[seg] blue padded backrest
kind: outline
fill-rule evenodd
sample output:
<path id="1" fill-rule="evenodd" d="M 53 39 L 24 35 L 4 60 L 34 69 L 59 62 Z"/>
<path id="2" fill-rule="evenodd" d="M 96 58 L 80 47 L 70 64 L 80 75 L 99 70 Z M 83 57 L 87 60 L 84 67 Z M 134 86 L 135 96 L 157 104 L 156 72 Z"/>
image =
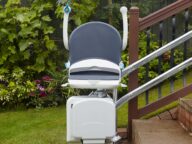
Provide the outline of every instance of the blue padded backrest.
<path id="1" fill-rule="evenodd" d="M 113 27 L 105 23 L 101 22 L 90 22 L 83 25 L 82 25 L 73 31 L 70 37 L 69 42 L 70 63 L 72 64 L 79 61 L 92 58 L 96 58 L 108 60 L 117 64 L 119 64 L 121 58 L 121 54 L 122 42 L 121 37 L 118 31 Z"/>

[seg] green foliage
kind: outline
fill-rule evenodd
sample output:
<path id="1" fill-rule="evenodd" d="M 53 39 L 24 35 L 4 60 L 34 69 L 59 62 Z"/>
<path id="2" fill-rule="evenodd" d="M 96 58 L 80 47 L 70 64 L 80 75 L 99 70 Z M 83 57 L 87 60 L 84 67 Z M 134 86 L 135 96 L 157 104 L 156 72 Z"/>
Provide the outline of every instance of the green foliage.
<path id="1" fill-rule="evenodd" d="M 9 104 L 14 104 L 23 103 L 28 106 L 29 106 L 56 105 L 61 102 L 64 102 L 67 96 L 79 92 L 70 88 L 62 89 L 60 84 L 67 82 L 67 73 L 65 69 L 63 73 L 63 64 L 66 54 L 64 54 L 63 45 L 60 49 L 60 45 L 53 40 L 52 35 L 55 35 L 55 29 L 60 29 L 60 27 L 54 23 L 53 19 L 56 19 L 62 23 L 63 13 L 63 6 L 59 5 L 56 5 L 56 1 L 48 0 L 49 1 L 37 0 L 32 1 L 30 0 L 25 1 L 25 7 L 21 0 L 8 0 L 4 6 L 0 6 L 0 58 L 0 104 L 4 105 Z M 74 27 L 82 23 L 86 22 L 93 13 L 99 1 L 83 0 L 80 3 L 76 1 L 72 1 L 72 12 L 70 16 L 71 23 Z M 41 97 L 39 89 L 37 85 L 34 81 L 41 78 L 46 75 L 51 75 L 52 81 L 40 83 L 45 89 L 46 97 Z M 63 0 L 63 4 L 67 1 Z"/>
<path id="2" fill-rule="evenodd" d="M 147 55 L 147 49 L 146 34 L 144 33 L 140 33 L 139 38 L 139 59 L 140 59 Z M 155 59 L 148 63 L 149 69 L 149 73 L 148 75 L 149 79 L 152 79 L 159 75 L 158 72 L 158 68 L 159 62 L 158 58 Z M 169 51 L 165 53 L 161 56 L 162 58 L 161 69 L 161 73 L 162 73 L 170 69 L 170 61 L 171 55 L 170 51 Z M 150 45 L 150 49 L 149 53 L 151 53 L 159 48 L 158 42 L 155 35 L 151 33 L 150 36 L 151 40 Z M 179 49 L 175 49 L 174 52 L 174 64 L 176 65 L 182 62 L 183 60 L 183 54 Z M 144 65 L 143 67 L 139 68 L 139 79 L 141 83 L 143 83 L 145 82 L 146 72 L 146 68 Z M 178 74 L 177 77 L 179 76 Z"/>
<path id="3" fill-rule="evenodd" d="M 0 62 L 0 66 L 4 68 L 12 71 L 15 66 L 20 66 L 25 71 L 31 71 L 40 73 L 46 69 L 55 69 L 55 61 L 50 58 L 54 53 L 57 49 L 54 41 L 50 39 L 50 34 L 54 33 L 54 29 L 49 23 L 51 19 L 48 13 L 53 7 L 51 3 L 44 3 L 40 0 L 37 0 L 32 3 L 31 7 L 22 7 L 20 0 L 15 1 L 11 0 L 8 0 L 5 6 L 0 8 L 0 33 L 1 31 L 0 40 L 0 55 L 1 59 Z"/>
<path id="4" fill-rule="evenodd" d="M 139 36 L 139 60 L 147 55 L 147 48 L 146 33 L 142 32 Z M 159 62 L 158 58 L 156 58 L 148 63 L 149 67 L 148 80 L 152 79 L 158 76 L 158 66 Z M 161 72 L 162 73 L 170 69 L 171 68 L 170 64 L 171 52 L 169 51 L 162 55 Z M 151 53 L 159 48 L 158 40 L 157 39 L 155 34 L 150 33 L 151 42 L 150 43 L 150 49 L 149 53 Z M 181 50 L 176 48 L 175 50 L 174 48 L 174 64 L 176 65 L 182 62 L 183 60 L 183 53 Z M 140 84 L 142 84 L 146 82 L 146 65 L 145 65 L 141 67 L 140 66 L 138 75 Z M 127 51 L 123 52 L 121 59 L 126 66 L 130 65 L 129 64 L 128 52 Z M 127 93 L 127 89 L 119 87 L 119 91 L 121 95 Z M 122 83 L 127 84 L 128 82 L 127 76 L 122 79 Z M 173 78 L 178 79 L 181 75 L 181 73 L 179 73 Z"/>
<path id="5" fill-rule="evenodd" d="M 33 107 L 35 106 L 37 108 L 45 107 L 56 106 L 62 103 L 66 103 L 68 96 L 75 95 L 79 95 L 79 91 L 69 87 L 63 88 L 62 89 L 61 85 L 67 82 L 67 70 L 63 70 L 65 71 L 55 72 L 48 71 L 49 75 L 46 75 L 42 77 L 39 79 L 35 80 L 36 85 L 35 83 L 36 88 L 35 90 L 31 92 L 29 102 L 27 103 L 27 107 Z"/>
<path id="6" fill-rule="evenodd" d="M 102 4 L 105 2 L 101 2 L 98 6 L 97 11 L 94 16 L 94 18 L 100 20 L 98 21 L 103 21 L 107 23 L 109 23 L 109 14 L 110 8 L 112 11 L 112 15 L 110 15 L 110 16 L 112 19 L 112 25 L 116 27 L 119 30 L 123 29 L 121 27 L 122 17 L 120 11 L 119 12 L 121 5 L 118 3 L 113 3 L 112 5 L 108 5 Z"/>
<path id="7" fill-rule="evenodd" d="M 81 2 L 75 1 L 75 0 L 71 2 L 72 11 L 70 15 L 70 21 L 77 26 L 78 26 L 83 23 L 87 22 L 87 21 L 94 12 L 97 7 L 99 0 L 93 0 L 95 1 L 89 0 L 81 0 Z M 61 5 L 59 5 L 56 10 L 56 14 L 58 18 L 62 18 L 63 16 L 63 6 Z M 66 1 L 67 0 L 62 0 L 62 3 L 65 3 Z"/>
<path id="8" fill-rule="evenodd" d="M 4 103 L 18 103 L 29 97 L 29 93 L 35 89 L 34 83 L 32 82 L 35 76 L 48 69 L 55 71 L 56 62 L 53 58 L 49 58 L 56 52 L 57 48 L 55 42 L 51 39 L 50 35 L 54 32 L 54 28 L 50 24 L 51 19 L 48 13 L 52 10 L 53 6 L 51 3 L 47 2 L 46 3 L 41 0 L 36 0 L 32 2 L 30 7 L 23 7 L 20 0 L 8 0 L 5 6 L 0 6 L 0 58 L 0 74 L 2 82 L 0 92 L 0 100 Z"/>
<path id="9" fill-rule="evenodd" d="M 12 106 L 16 106 L 15 105 L 20 103 L 24 101 L 24 100 L 28 98 L 29 93 L 35 90 L 35 86 L 34 82 L 31 81 L 26 79 L 25 76 L 25 71 L 24 71 L 20 68 L 19 67 L 15 67 L 11 72 L 6 69 L 1 68 L 0 71 L 0 104 L 4 106 L 8 104 Z"/>

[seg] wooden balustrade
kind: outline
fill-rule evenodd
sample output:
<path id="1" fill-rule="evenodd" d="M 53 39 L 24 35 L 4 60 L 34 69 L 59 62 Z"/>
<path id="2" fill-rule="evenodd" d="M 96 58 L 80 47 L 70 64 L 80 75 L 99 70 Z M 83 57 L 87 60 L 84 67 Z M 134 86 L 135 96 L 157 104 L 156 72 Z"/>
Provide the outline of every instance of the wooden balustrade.
<path id="1" fill-rule="evenodd" d="M 175 15 L 183 11 L 184 11 L 192 6 L 192 0 L 179 0 L 175 2 L 151 14 L 143 18 L 139 18 L 139 8 L 135 7 L 132 7 L 129 12 L 130 17 L 129 18 L 129 46 L 128 50 L 129 60 L 129 64 L 130 64 L 138 60 L 139 50 L 138 46 L 139 40 L 139 32 L 147 28 L 149 28 L 158 23 L 161 30 L 160 31 L 160 44 L 162 47 L 162 22 L 166 19 Z M 163 98 L 159 97 L 160 99 L 157 101 L 151 104 L 147 104 L 144 108 L 138 109 L 138 98 L 132 99 L 134 100 L 129 101 L 128 114 L 128 139 L 131 140 L 132 136 L 131 131 L 132 133 L 132 120 L 141 117 L 162 107 L 192 92 L 192 84 L 190 85 L 185 87 Z M 136 70 L 129 75 L 129 84 L 128 82 L 129 91 L 131 91 L 139 86 L 138 79 L 138 71 Z M 187 27 L 185 27 L 185 31 L 187 29 L 188 31 Z M 161 60 L 161 57 L 159 57 L 159 60 Z M 158 90 L 161 91 L 161 88 Z M 160 68 L 159 71 L 161 71 Z"/>

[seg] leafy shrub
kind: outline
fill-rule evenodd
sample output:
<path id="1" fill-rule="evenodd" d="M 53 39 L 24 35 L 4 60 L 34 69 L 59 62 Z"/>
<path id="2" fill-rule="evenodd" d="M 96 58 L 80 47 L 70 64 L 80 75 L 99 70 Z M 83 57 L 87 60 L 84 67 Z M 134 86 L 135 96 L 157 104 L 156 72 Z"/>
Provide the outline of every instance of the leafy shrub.
<path id="1" fill-rule="evenodd" d="M 4 6 L 0 6 L 0 58 L 0 72 L 1 80 L 4 84 L 1 84 L 0 95 L 1 100 L 5 103 L 5 101 L 8 102 L 18 103 L 29 97 L 29 93 L 35 89 L 35 84 L 34 86 L 33 80 L 37 75 L 46 70 L 50 70 L 55 71 L 56 65 L 56 61 L 53 56 L 57 49 L 55 43 L 51 38 L 50 35 L 54 32 L 54 28 L 50 24 L 51 19 L 48 13 L 50 12 L 53 6 L 51 3 L 46 2 L 46 3 L 40 0 L 36 0 L 32 2 L 31 7 L 26 7 L 22 6 L 20 0 L 8 0 Z"/>
<path id="2" fill-rule="evenodd" d="M 62 89 L 61 85 L 67 82 L 67 70 L 65 70 L 61 72 L 53 72 L 55 73 L 49 72 L 49 75 L 42 76 L 42 78 L 40 79 L 35 80 L 35 86 L 36 86 L 35 90 L 30 93 L 30 97 L 28 102 L 27 105 L 29 107 L 43 107 L 56 106 L 60 104 L 65 103 L 68 97 L 68 96 L 75 95 L 79 95 L 79 93 L 80 91 L 69 87 L 63 88 Z"/>
<path id="3" fill-rule="evenodd" d="M 147 56 L 147 49 L 146 34 L 143 32 L 139 34 L 139 59 L 143 58 L 143 57 Z M 149 68 L 148 79 L 150 80 L 158 76 L 158 65 L 159 63 L 158 58 L 156 58 L 148 63 Z M 171 68 L 170 65 L 171 52 L 169 51 L 162 55 L 161 72 L 161 73 L 165 72 Z M 156 37 L 156 35 L 151 33 L 150 35 L 151 39 L 150 45 L 150 49 L 149 53 L 151 53 L 156 50 L 159 49 L 158 41 Z M 179 49 L 175 48 L 177 49 L 174 49 L 174 65 L 176 65 L 182 62 L 183 62 L 183 52 Z M 139 71 L 138 70 L 139 83 L 142 84 L 146 82 L 146 64 L 138 69 Z M 129 65 L 129 61 L 128 52 L 126 51 L 124 51 L 121 58 L 124 64 L 127 66 Z M 120 96 L 126 93 L 127 93 L 127 88 L 123 88 L 119 87 Z M 128 77 L 126 76 L 122 79 L 122 83 L 125 84 L 129 83 L 128 82 Z M 172 78 L 177 79 L 181 76 L 181 73 L 179 73 Z M 165 42 L 164 43 L 165 45 Z"/>
<path id="4" fill-rule="evenodd" d="M 62 25 L 63 7 L 60 5 L 56 5 L 56 1 L 48 0 L 49 1 L 39 0 L 33 0 L 35 1 L 27 0 L 25 1 L 26 7 L 21 0 L 9 0 L 0 6 L 0 58 L 0 105 L 11 105 L 11 106 L 22 103 L 27 106 L 36 106 L 36 107 L 56 105 L 66 100 L 67 96 L 80 92 L 70 88 L 61 89 L 61 84 L 67 82 L 67 72 L 64 68 L 63 65 L 66 55 L 62 44 L 62 47 L 55 42 L 52 37 L 55 33 L 55 29 L 61 30 L 60 29 Z M 74 27 L 86 21 L 94 12 L 98 1 L 82 0 L 81 3 L 74 1 L 72 4 L 73 10 L 70 17 L 70 21 Z M 50 75 L 51 79 L 49 82 L 42 79 L 47 75 Z M 54 20 L 60 21 L 61 25 L 55 25 Z M 40 84 L 34 83 L 37 78 L 41 80 Z"/>
<path id="5" fill-rule="evenodd" d="M 75 25 L 73 26 L 78 26 L 83 23 L 87 22 L 91 15 L 92 16 L 94 13 L 95 9 L 96 9 L 99 2 L 99 0 L 93 0 L 95 1 L 89 0 L 81 0 L 81 2 L 76 1 L 72 1 L 71 3 L 72 11 L 70 15 L 70 20 L 71 24 Z M 58 18 L 63 18 L 63 7 L 62 5 L 58 5 L 57 9 L 56 10 L 56 14 Z M 63 5 L 66 1 L 67 0 L 65 0 L 60 0 Z"/>
<path id="6" fill-rule="evenodd" d="M 145 33 L 141 33 L 139 37 L 139 59 L 142 58 L 147 55 L 147 51 L 146 35 Z M 148 73 L 149 80 L 154 78 L 159 75 L 158 72 L 158 67 L 159 61 L 157 57 L 156 59 L 155 59 L 148 63 L 149 69 L 149 75 Z M 169 51 L 165 53 L 160 57 L 162 57 L 161 68 L 161 73 L 165 72 L 171 68 L 170 64 L 171 52 Z M 150 49 L 149 53 L 151 53 L 156 50 L 159 49 L 158 40 L 156 39 L 156 35 L 155 35 L 151 33 L 150 36 L 151 38 Z M 182 62 L 183 60 L 183 53 L 182 51 L 178 49 L 174 49 L 174 65 L 176 65 Z M 146 71 L 146 67 L 144 66 L 140 68 L 139 69 L 139 79 L 141 83 L 144 83 L 145 81 Z M 176 78 L 177 78 L 181 75 L 180 74 L 175 77 Z"/>
<path id="7" fill-rule="evenodd" d="M 0 6 L 0 33 L 1 31 L 0 40 L 0 66 L 6 69 L 13 70 L 15 66 L 22 67 L 23 70 L 31 73 L 36 72 L 40 73 L 46 69 L 50 69 L 54 70 L 55 66 L 55 60 L 50 58 L 54 53 L 57 49 L 54 41 L 50 39 L 50 34 L 54 33 L 54 29 L 49 23 L 51 19 L 48 13 L 53 7 L 51 3 L 44 3 L 39 0 L 34 1 L 30 7 L 22 7 L 20 0 L 8 0 L 5 7 Z"/>
<path id="8" fill-rule="evenodd" d="M 3 106 L 9 105 L 11 106 L 15 106 L 20 103 L 23 103 L 27 98 L 28 100 L 29 93 L 35 90 L 35 86 L 34 82 L 30 81 L 31 80 L 26 80 L 25 73 L 21 68 L 17 67 L 15 67 L 12 72 L 9 71 L 5 69 L 0 69 L 0 104 Z"/>

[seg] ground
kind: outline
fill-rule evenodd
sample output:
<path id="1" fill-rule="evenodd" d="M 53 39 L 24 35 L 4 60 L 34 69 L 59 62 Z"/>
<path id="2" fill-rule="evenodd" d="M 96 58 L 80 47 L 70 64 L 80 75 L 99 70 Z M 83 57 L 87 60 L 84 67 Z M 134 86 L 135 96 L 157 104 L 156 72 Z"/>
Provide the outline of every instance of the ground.
<path id="1" fill-rule="evenodd" d="M 11 112 L 6 112 L 0 113 L 0 144 L 64 144 L 65 142 L 66 130 L 65 112 L 65 108 L 66 107 L 62 106 L 61 107 L 53 108 L 49 108 L 38 110 L 34 109 L 30 110 Z"/>
<path id="2" fill-rule="evenodd" d="M 0 112 L 0 144 L 64 144 L 66 139 L 66 111 L 65 106 L 59 106 L 61 107 L 41 109 L 19 110 Z M 121 127 L 125 127 L 127 123 L 127 105 L 122 106 L 118 111 L 118 126 Z M 155 88 L 150 91 L 150 102 L 157 100 L 157 89 Z M 160 112 L 175 106 L 178 104 L 175 102 L 153 113 L 152 115 L 155 115 Z M 163 95 L 165 95 L 169 93 L 169 83 L 165 82 L 162 87 L 163 91 Z M 145 102 L 144 95 L 139 96 L 139 107 L 145 106 Z M 180 79 L 176 81 L 175 82 L 175 89 L 178 89 L 182 87 L 182 80 Z M 189 73 L 187 76 L 188 83 L 191 83 L 192 79 L 192 73 Z"/>

